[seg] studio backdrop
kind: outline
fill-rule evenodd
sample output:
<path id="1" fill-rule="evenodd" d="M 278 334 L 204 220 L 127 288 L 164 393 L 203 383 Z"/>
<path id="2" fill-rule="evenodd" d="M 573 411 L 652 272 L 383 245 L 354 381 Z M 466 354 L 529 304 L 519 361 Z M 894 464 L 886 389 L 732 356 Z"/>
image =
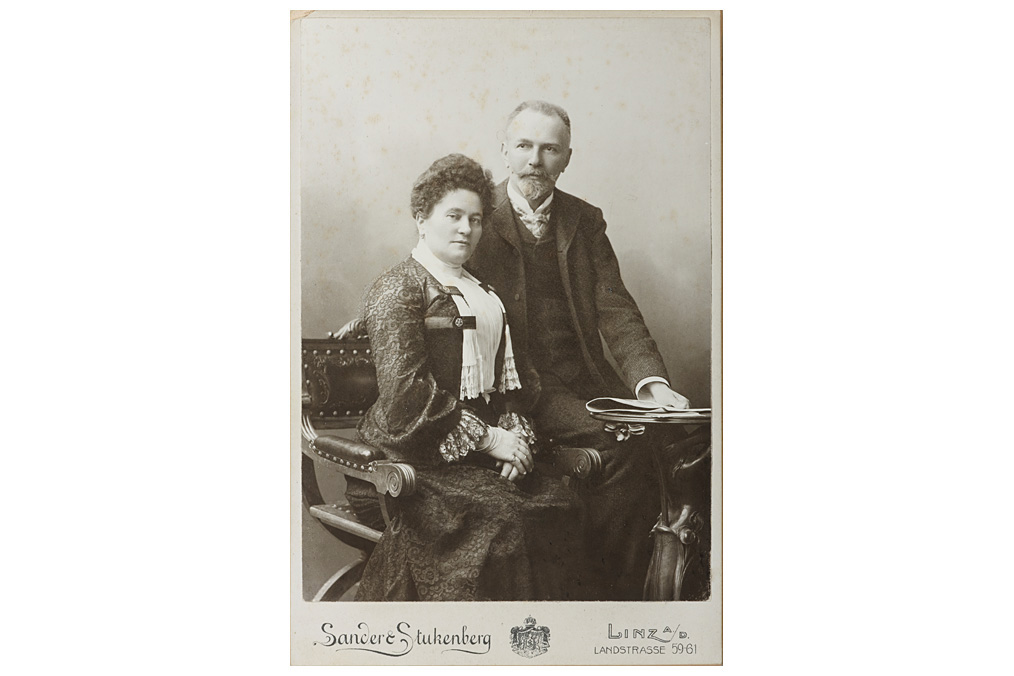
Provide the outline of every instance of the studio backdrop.
<path id="1" fill-rule="evenodd" d="M 302 336 L 322 337 L 355 316 L 364 288 L 378 275 L 407 256 L 417 238 L 408 203 L 412 182 L 436 159 L 453 152 L 463 153 L 492 170 L 496 183 L 508 176 L 500 148 L 506 116 L 523 100 L 541 99 L 563 106 L 571 118 L 573 159 L 556 186 L 602 208 L 626 286 L 638 303 L 677 389 L 697 407 L 711 406 L 712 219 L 711 214 L 711 20 L 707 18 L 452 18 L 436 15 L 430 18 L 381 17 L 304 20 L 299 54 L 298 121 L 299 193 Z"/>

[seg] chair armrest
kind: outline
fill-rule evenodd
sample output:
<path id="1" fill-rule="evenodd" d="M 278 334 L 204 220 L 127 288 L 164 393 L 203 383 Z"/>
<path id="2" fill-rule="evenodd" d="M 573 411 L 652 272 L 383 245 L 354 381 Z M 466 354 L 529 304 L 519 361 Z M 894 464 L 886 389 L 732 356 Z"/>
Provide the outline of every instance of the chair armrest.
<path id="1" fill-rule="evenodd" d="M 600 453 L 596 450 L 590 448 L 556 447 L 549 451 L 550 462 L 566 475 L 582 479 L 600 472 L 602 468 L 602 461 Z"/>
<path id="2" fill-rule="evenodd" d="M 330 467 L 342 474 L 361 479 L 374 485 L 378 493 L 394 497 L 411 495 L 415 489 L 415 470 L 410 464 L 387 460 L 381 450 L 373 446 L 355 440 L 332 436 L 318 436 L 308 444 L 312 451 Z"/>
<path id="3" fill-rule="evenodd" d="M 356 440 L 335 436 L 317 436 L 311 443 L 311 448 L 319 455 L 327 460 L 355 469 L 366 471 L 370 465 L 386 458 L 385 453 L 373 446 Z"/>

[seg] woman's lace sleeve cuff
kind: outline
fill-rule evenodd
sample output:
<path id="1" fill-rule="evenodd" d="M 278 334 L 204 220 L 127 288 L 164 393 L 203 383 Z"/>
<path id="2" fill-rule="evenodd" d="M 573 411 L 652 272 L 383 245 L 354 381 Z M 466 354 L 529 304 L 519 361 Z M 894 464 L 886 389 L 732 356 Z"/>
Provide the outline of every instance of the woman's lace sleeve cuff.
<path id="1" fill-rule="evenodd" d="M 470 410 L 462 409 L 459 423 L 456 428 L 449 433 L 440 444 L 439 450 L 445 461 L 450 462 L 456 461 L 475 450 L 487 432 L 488 426 Z"/>
<path id="2" fill-rule="evenodd" d="M 498 423 L 498 427 L 513 432 L 525 439 L 534 452 L 537 439 L 533 426 L 530 421 L 525 417 L 513 412 L 501 414 Z"/>

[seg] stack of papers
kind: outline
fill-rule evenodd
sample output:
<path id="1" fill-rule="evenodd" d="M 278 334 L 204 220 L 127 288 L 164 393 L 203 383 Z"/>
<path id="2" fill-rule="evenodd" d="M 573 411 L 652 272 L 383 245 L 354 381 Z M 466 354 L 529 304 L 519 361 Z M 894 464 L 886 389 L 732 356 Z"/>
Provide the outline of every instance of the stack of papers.
<path id="1" fill-rule="evenodd" d="M 633 399 L 624 399 L 608 397 L 602 397 L 586 402 L 586 409 L 597 418 L 622 422 L 646 423 L 651 422 L 681 422 L 686 423 L 694 421 L 707 422 L 711 417 L 711 408 L 689 409 L 680 409 L 662 406 L 652 401 L 644 401 Z"/>

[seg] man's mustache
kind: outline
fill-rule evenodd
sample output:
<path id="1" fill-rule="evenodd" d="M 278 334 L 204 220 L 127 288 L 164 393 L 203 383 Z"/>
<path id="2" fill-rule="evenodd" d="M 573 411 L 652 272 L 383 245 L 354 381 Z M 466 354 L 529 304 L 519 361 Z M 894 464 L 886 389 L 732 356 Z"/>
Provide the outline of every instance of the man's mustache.
<path id="1" fill-rule="evenodd" d="M 544 170 L 535 169 L 519 174 L 520 177 L 525 178 L 538 178 L 547 180 L 551 179 L 550 175 Z"/>

